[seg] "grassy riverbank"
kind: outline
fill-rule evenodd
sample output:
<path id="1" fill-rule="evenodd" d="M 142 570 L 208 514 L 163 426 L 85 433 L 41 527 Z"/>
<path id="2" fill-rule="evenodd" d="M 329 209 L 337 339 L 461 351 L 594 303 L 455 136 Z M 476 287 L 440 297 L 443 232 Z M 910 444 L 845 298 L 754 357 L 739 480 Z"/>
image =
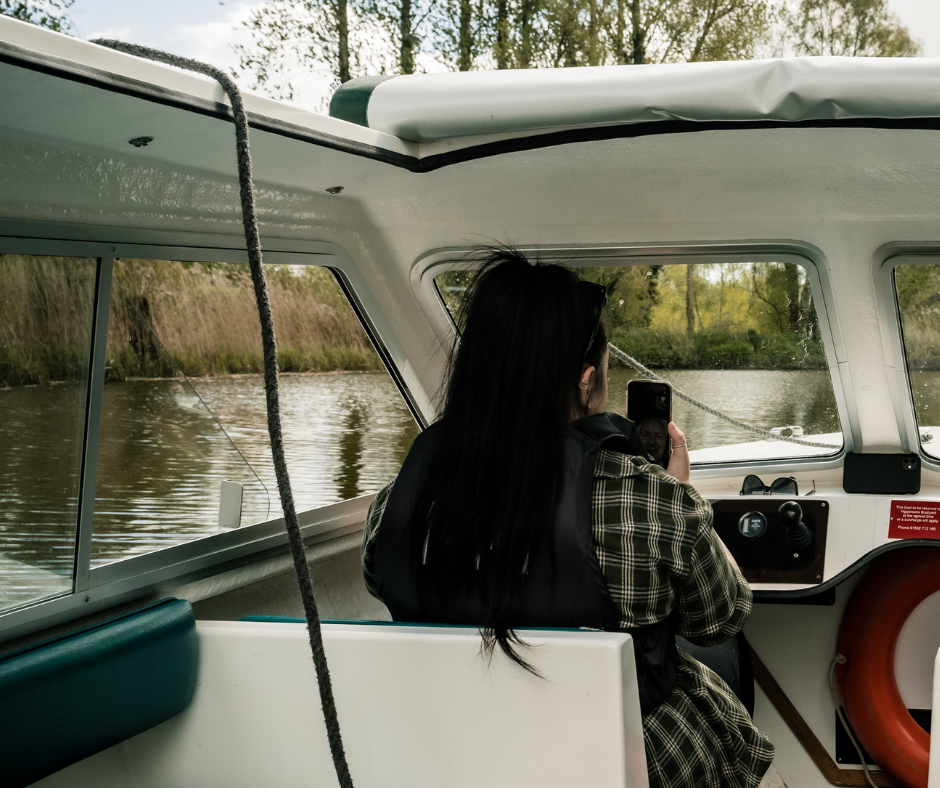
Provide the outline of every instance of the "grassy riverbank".
<path id="1" fill-rule="evenodd" d="M 259 322 L 247 265 L 120 260 L 115 262 L 107 345 L 107 380 L 118 381 L 133 377 L 169 377 L 182 372 L 188 376 L 261 372 L 263 367 Z M 2 255 L 4 283 L 0 298 L 0 387 L 83 378 L 90 347 L 95 270 L 94 260 Z M 313 372 L 381 369 L 381 364 L 358 320 L 329 270 L 311 266 L 270 266 L 266 269 L 279 346 L 279 368 L 286 372 Z"/>

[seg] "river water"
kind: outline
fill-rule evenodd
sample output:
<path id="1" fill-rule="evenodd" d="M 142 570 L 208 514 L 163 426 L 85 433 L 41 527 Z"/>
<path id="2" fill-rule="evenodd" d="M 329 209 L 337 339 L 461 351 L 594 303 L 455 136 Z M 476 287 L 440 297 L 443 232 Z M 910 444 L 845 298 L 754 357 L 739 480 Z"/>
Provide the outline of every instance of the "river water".
<path id="1" fill-rule="evenodd" d="M 105 386 L 95 505 L 92 566 L 98 566 L 219 532 L 220 481 L 229 480 L 243 484 L 242 526 L 280 515 L 267 432 L 262 377 L 255 376 L 194 379 L 192 388 L 185 380 L 132 380 Z M 0 390 L 0 608 L 70 589 L 78 503 L 83 389 L 76 384 Z M 282 375 L 281 393 L 286 451 L 297 508 L 302 511 L 376 491 L 395 476 L 418 430 L 391 379 L 384 373 Z M 831 385 L 827 372 L 742 370 L 738 371 L 677 371 L 663 373 L 673 384 L 735 417 L 765 428 L 798 424 L 810 435 L 839 431 Z M 673 416 L 698 448 L 756 440 L 755 436 L 676 400 Z M 611 369 L 609 409 L 623 414 L 628 371 Z"/>

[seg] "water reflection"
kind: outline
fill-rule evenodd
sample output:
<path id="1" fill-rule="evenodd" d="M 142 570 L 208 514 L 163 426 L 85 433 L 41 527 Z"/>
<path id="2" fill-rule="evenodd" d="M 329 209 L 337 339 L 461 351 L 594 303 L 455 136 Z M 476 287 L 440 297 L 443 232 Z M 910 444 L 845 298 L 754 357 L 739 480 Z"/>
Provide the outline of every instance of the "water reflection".
<path id="1" fill-rule="evenodd" d="M 71 383 L 0 390 L 0 513 L 0 607 L 68 590 L 71 586 L 78 513 L 78 495 L 86 383 Z"/>
<path id="2" fill-rule="evenodd" d="M 711 370 L 664 370 L 657 372 L 679 389 L 733 418 L 766 430 L 780 426 L 801 425 L 807 436 L 840 431 L 838 412 L 828 371 L 731 370 L 718 372 Z M 690 438 L 695 449 L 762 440 L 761 436 L 742 429 L 673 397 L 674 420 Z M 640 375 L 630 370 L 616 368 L 610 370 L 608 409 L 625 415 L 626 382 Z"/>
<path id="3" fill-rule="evenodd" d="M 236 481 L 244 486 L 242 523 L 265 521 L 269 512 L 269 494 L 187 381 L 183 380 L 136 380 L 106 386 L 104 393 L 92 546 L 92 567 L 219 532 L 218 517 L 221 480 Z"/>
<path id="4" fill-rule="evenodd" d="M 396 475 L 419 429 L 388 374 L 381 372 L 314 375 L 283 375 L 280 380 L 281 408 L 286 454 L 297 510 L 302 511 L 377 491 Z M 195 386 L 237 447 L 270 490 L 277 490 L 267 432 L 263 379 L 259 376 L 197 379 Z M 272 516 L 279 515 L 279 506 L 273 502 Z"/>
<path id="5" fill-rule="evenodd" d="M 351 499 L 362 494 L 359 486 L 360 474 L 362 467 L 362 412 L 355 402 L 350 408 L 344 421 L 343 432 L 339 439 L 340 447 L 340 464 L 336 478 L 337 492 L 341 499 Z"/>

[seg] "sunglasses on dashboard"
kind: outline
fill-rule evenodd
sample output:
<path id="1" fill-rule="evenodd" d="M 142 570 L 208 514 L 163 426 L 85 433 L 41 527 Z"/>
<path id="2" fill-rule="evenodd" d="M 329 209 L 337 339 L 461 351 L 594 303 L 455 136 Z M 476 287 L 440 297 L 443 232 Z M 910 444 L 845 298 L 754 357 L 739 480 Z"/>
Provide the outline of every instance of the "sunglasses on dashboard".
<path id="1" fill-rule="evenodd" d="M 740 495 L 755 495 L 760 494 L 783 495 L 789 495 L 796 496 L 799 494 L 796 480 L 792 477 L 781 477 L 776 479 L 768 486 L 764 485 L 763 481 L 757 476 L 752 474 L 745 477 L 740 493 Z"/>

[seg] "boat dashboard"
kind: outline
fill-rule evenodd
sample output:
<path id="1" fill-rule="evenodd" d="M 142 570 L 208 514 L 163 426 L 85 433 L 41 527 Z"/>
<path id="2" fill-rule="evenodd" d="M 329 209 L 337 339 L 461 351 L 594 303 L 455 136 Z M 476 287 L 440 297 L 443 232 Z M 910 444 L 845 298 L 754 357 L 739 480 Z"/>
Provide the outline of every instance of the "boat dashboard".
<path id="1" fill-rule="evenodd" d="M 913 546 L 939 546 L 940 506 L 935 492 L 926 491 L 916 495 L 861 495 L 827 488 L 802 496 L 761 495 L 749 496 L 708 495 L 714 514 L 714 528 L 735 559 L 758 599 L 793 600 L 822 596 L 884 553 Z"/>

